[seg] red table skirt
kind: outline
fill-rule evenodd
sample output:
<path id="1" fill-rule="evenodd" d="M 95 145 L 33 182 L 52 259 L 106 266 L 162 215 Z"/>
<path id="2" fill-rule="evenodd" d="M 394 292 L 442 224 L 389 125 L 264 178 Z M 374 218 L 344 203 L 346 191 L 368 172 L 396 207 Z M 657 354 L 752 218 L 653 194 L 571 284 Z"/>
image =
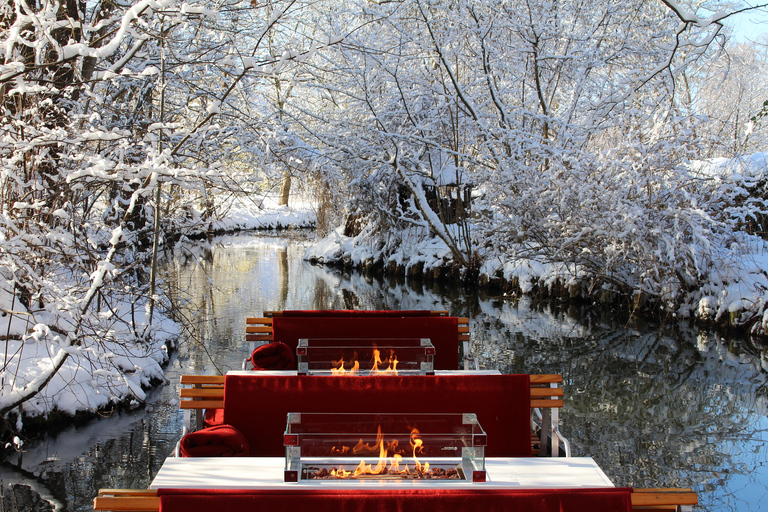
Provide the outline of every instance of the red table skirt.
<path id="1" fill-rule="evenodd" d="M 432 316 L 430 310 L 285 310 L 281 313 L 283 317 L 426 317 Z"/>
<path id="2" fill-rule="evenodd" d="M 536 489 L 517 490 L 473 489 L 438 490 L 430 489 L 408 490 L 365 490 L 363 482 L 359 489 L 329 490 L 219 490 L 159 489 L 160 512 L 209 512 L 220 510 L 243 512 L 293 512 L 307 510 L 314 512 L 454 512 L 467 511 L 500 512 L 520 511 L 531 512 L 631 512 L 630 488 Z"/>

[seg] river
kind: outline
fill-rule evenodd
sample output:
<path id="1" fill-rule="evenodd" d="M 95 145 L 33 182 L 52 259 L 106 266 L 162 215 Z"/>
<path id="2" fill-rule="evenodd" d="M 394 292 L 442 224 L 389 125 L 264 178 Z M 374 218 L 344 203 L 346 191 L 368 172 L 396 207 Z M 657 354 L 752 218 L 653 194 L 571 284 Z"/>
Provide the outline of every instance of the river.
<path id="1" fill-rule="evenodd" d="M 565 405 L 561 414 L 561 429 L 571 442 L 574 456 L 592 456 L 616 485 L 642 487 L 693 487 L 700 495 L 699 511 L 768 511 L 768 371 L 767 353 L 744 340 L 728 339 L 680 323 L 670 326 L 618 323 L 614 315 L 583 308 L 552 308 L 506 297 L 484 297 L 448 284 L 426 286 L 363 276 L 310 265 L 301 258 L 307 242 L 301 235 L 270 236 L 251 234 L 217 238 L 212 244 L 177 245 L 166 266 L 164 285 L 174 300 L 177 315 L 184 315 L 190 326 L 167 368 L 167 382 L 151 391 L 147 404 L 73 427 L 26 446 L 24 451 L 0 466 L 0 481 L 27 484 L 65 511 L 90 510 L 98 488 L 146 488 L 180 437 L 182 418 L 178 403 L 180 374 L 213 374 L 238 369 L 248 350 L 244 337 L 246 316 L 260 316 L 264 310 L 299 309 L 443 309 L 470 318 L 471 349 L 483 368 L 498 369 L 504 373 L 558 373 L 564 375 Z"/>

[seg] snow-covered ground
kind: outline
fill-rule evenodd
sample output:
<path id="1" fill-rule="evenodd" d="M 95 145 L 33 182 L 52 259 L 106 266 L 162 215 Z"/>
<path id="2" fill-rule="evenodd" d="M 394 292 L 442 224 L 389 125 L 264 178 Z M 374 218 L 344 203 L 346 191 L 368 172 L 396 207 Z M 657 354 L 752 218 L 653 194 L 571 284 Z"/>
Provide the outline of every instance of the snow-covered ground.
<path id="1" fill-rule="evenodd" d="M 218 233 L 242 230 L 263 229 L 299 228 L 307 228 L 314 227 L 316 218 L 313 206 L 308 201 L 289 201 L 289 205 L 278 206 L 276 198 L 268 196 L 254 200 L 243 198 L 235 198 L 225 206 L 223 219 L 212 222 L 211 226 L 213 231 Z"/>
<path id="2" fill-rule="evenodd" d="M 22 404 L 23 415 L 17 415 L 16 432 L 23 430 L 23 417 L 44 416 L 54 412 L 72 415 L 84 411 L 93 412 L 116 403 L 139 403 L 145 401 L 147 388 L 154 382 L 163 380 L 163 367 L 181 327 L 164 315 L 153 312 L 153 325 L 149 326 L 146 302 L 132 303 L 136 298 L 128 294 L 122 299 L 113 297 L 112 307 L 85 318 L 89 324 L 88 333 L 73 343 L 63 333 L 55 331 L 52 326 L 73 326 L 75 321 L 65 304 L 50 304 L 36 311 L 28 311 L 14 293 L 10 272 L 0 269 L 0 345 L 2 364 L 0 410 L 31 390 L 39 389 L 38 393 Z M 214 231 L 221 232 L 254 229 L 272 229 L 313 226 L 316 217 L 310 203 L 300 202 L 295 207 L 278 206 L 272 198 L 265 198 L 257 204 L 245 200 L 229 202 L 226 217 L 212 224 Z M 23 441 L 17 437 L 11 442 L 19 449 Z M 67 281 L 65 277 L 57 276 L 56 281 Z"/>
<path id="3" fill-rule="evenodd" d="M 162 364 L 167 361 L 169 348 L 179 333 L 179 327 L 165 316 L 156 314 L 152 326 L 148 326 L 146 309 L 140 306 L 132 311 L 136 331 L 145 332 L 144 342 L 128 341 L 137 338 L 133 333 L 134 326 L 123 323 L 120 319 L 130 316 L 132 305 L 127 301 L 111 311 L 97 314 L 100 323 L 73 344 L 64 335 L 51 330 L 48 326 L 67 324 L 70 320 L 67 313 L 46 309 L 30 312 L 13 296 L 11 284 L 4 278 L 0 282 L 0 307 L 3 311 L 0 324 L 4 338 L 2 358 L 3 362 L 1 407 L 11 403 L 30 390 L 39 389 L 39 392 L 20 406 L 25 416 L 39 416 L 55 411 L 70 415 L 83 411 L 93 411 L 127 400 L 138 402 L 146 399 L 145 391 L 152 382 L 163 380 Z M 17 414 L 16 430 L 21 431 L 23 426 L 22 416 Z M 54 367 L 60 364 L 60 368 L 53 372 Z M 48 383 L 41 385 L 49 377 Z"/>

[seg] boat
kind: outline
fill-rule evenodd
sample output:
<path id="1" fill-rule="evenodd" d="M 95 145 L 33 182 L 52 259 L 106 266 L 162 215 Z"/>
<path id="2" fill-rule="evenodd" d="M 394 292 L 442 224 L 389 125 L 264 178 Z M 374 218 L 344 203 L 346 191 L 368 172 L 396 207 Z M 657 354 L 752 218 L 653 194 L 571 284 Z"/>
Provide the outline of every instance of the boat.
<path id="1" fill-rule="evenodd" d="M 94 510 L 132 510 L 172 512 L 206 511 L 213 507 L 261 510 L 381 510 L 511 510 L 553 511 L 620 510 L 687 510 L 699 502 L 692 489 L 636 489 L 616 487 L 591 457 L 572 457 L 570 445 L 557 427 L 564 396 L 561 375 L 504 375 L 494 370 L 479 370 L 469 351 L 469 321 L 441 311 L 278 311 L 247 320 L 247 337 L 255 345 L 242 370 L 219 376 L 182 375 L 181 406 L 185 413 L 184 432 L 177 448 L 146 490 L 101 490 L 94 502 Z"/>

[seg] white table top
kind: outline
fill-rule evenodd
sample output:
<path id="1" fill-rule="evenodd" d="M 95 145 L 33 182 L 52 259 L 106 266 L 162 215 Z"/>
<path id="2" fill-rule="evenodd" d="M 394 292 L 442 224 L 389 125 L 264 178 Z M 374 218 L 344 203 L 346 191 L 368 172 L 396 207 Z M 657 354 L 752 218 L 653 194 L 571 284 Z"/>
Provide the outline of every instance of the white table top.
<path id="1" fill-rule="evenodd" d="M 500 489 L 547 488 L 614 487 L 612 483 L 591 457 L 553 458 L 538 457 L 524 458 L 486 458 L 487 481 L 483 483 L 434 481 L 378 481 L 366 480 L 319 481 L 299 483 L 287 483 L 283 481 L 284 467 L 284 457 L 179 458 L 169 456 L 149 487 L 153 489 L 163 488 L 214 489 L 297 489 L 340 488 L 353 489 L 362 487 L 367 489 L 386 488 L 447 488 Z"/>

